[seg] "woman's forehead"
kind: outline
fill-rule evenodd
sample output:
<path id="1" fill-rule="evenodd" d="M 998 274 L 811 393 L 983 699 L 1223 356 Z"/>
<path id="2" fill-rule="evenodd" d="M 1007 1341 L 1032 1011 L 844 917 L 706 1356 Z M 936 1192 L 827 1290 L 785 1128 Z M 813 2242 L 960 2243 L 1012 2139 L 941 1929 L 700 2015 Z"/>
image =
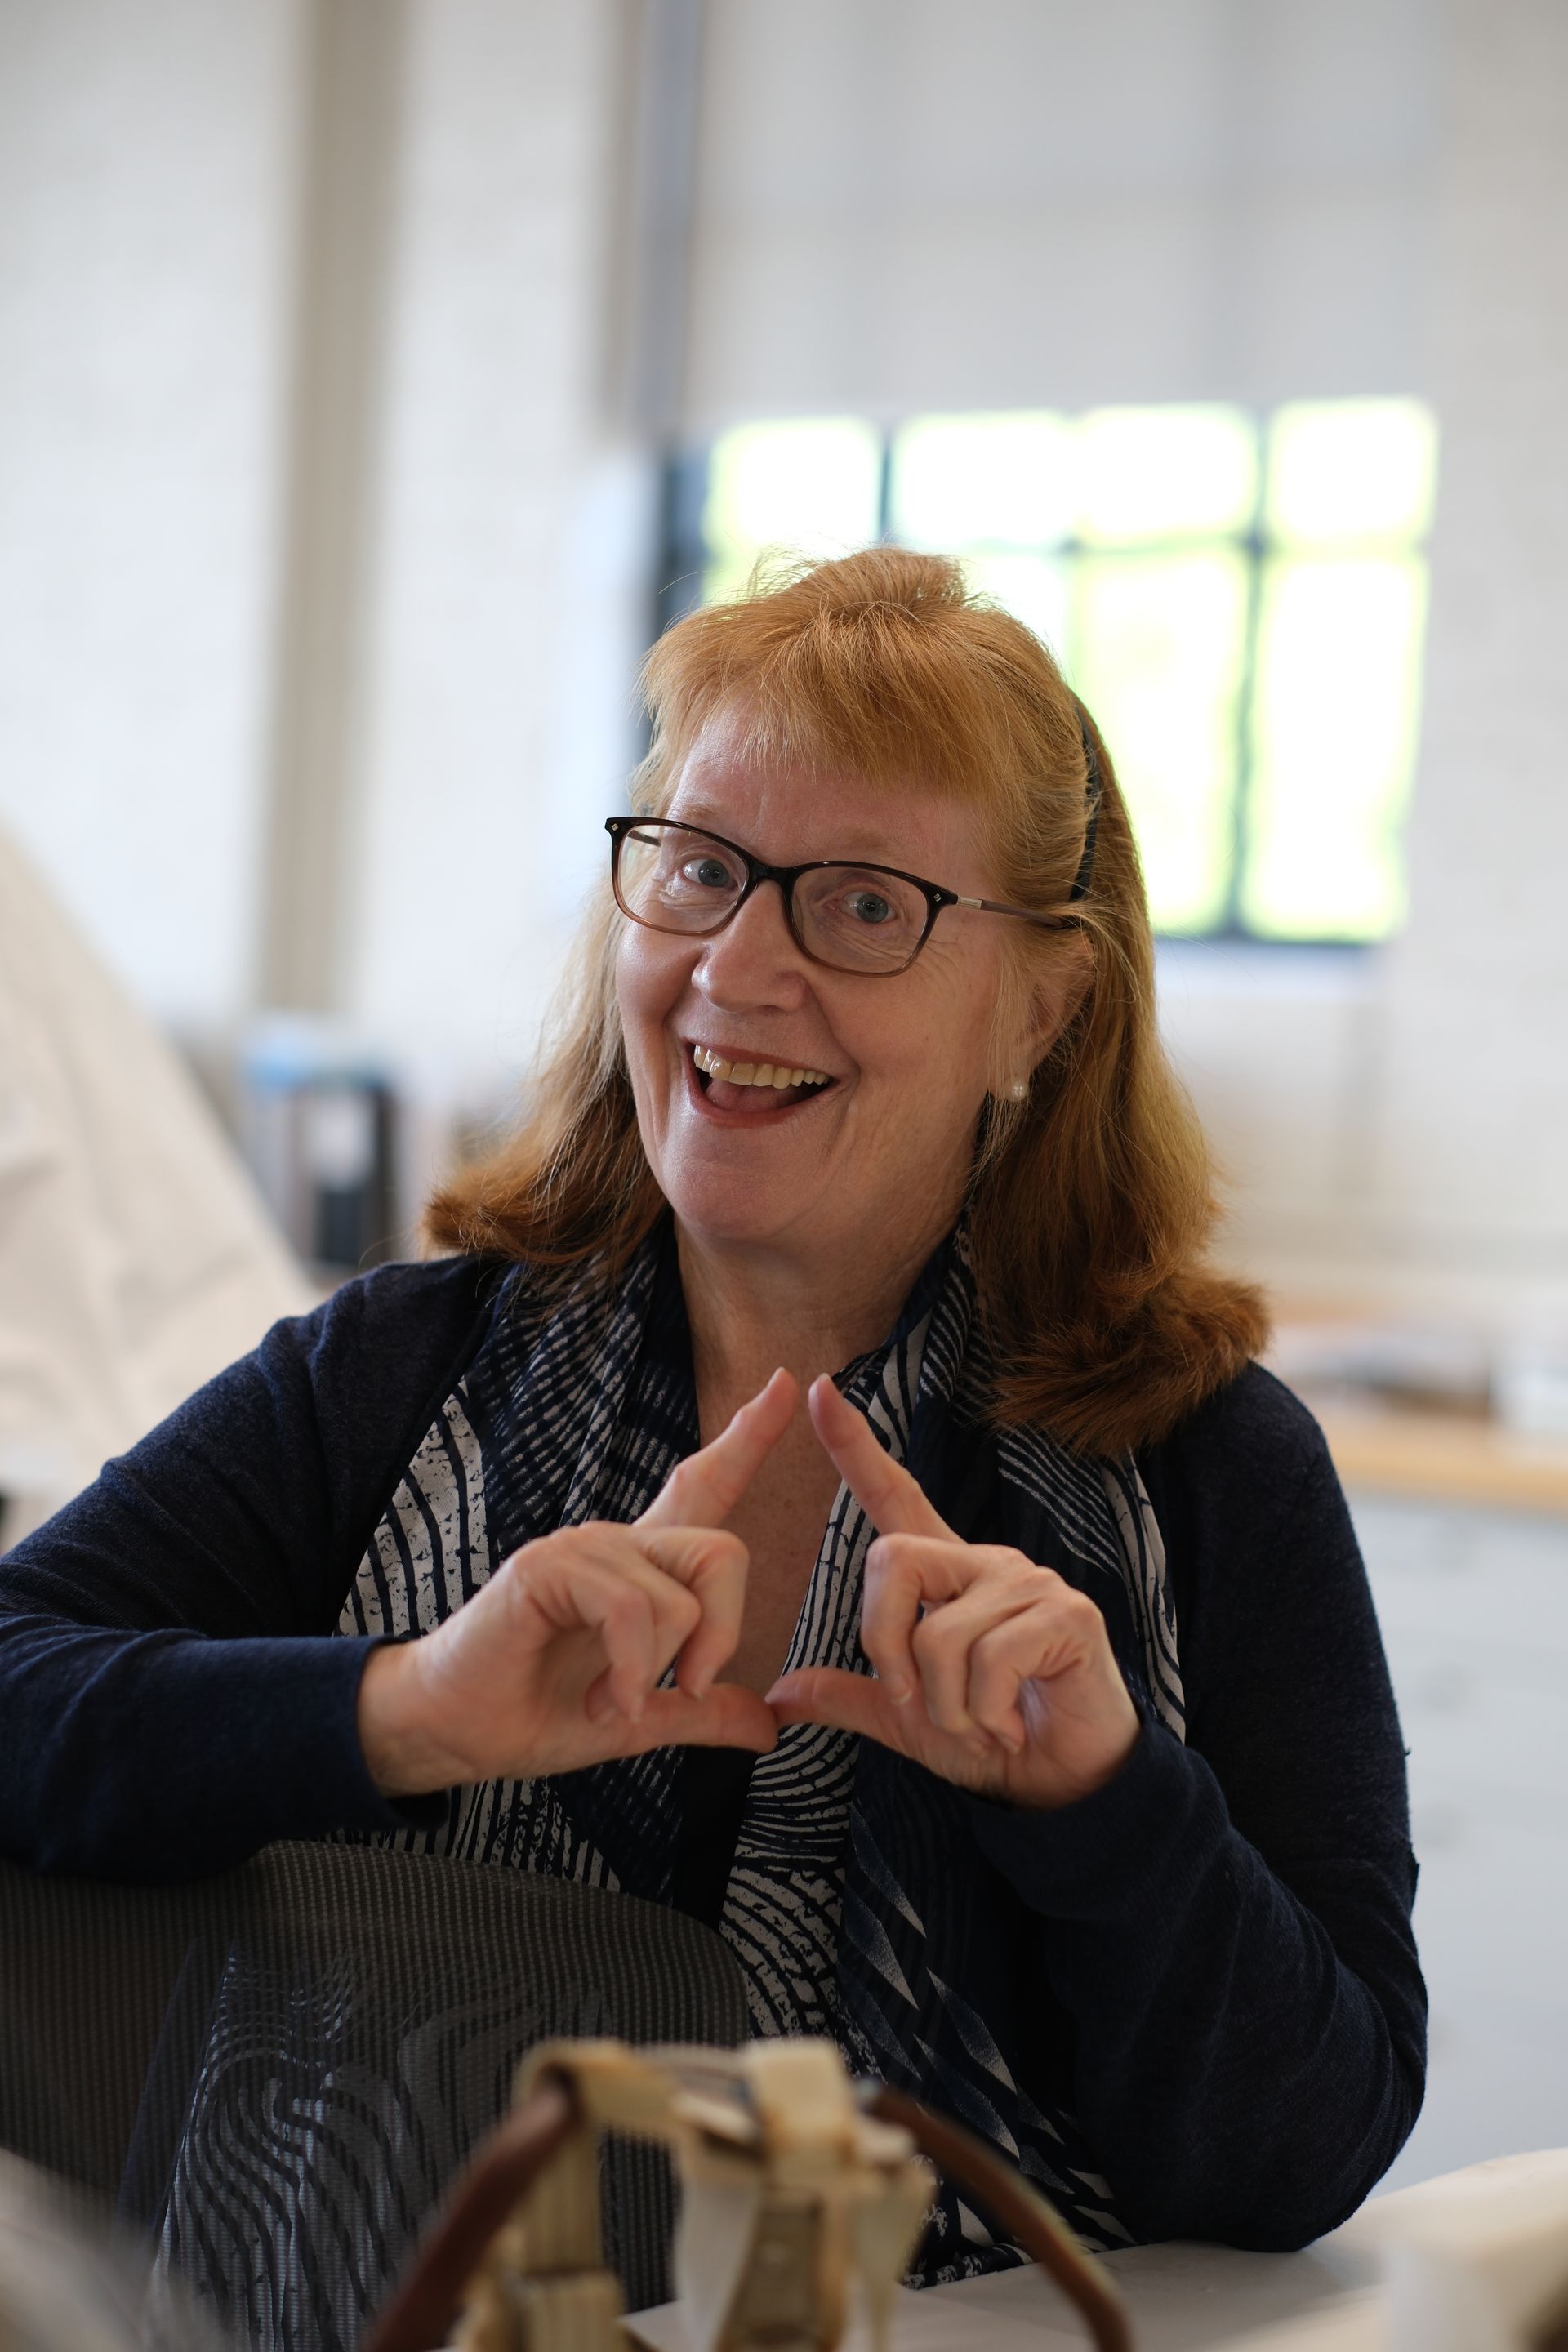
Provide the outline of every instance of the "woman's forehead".
<path id="1" fill-rule="evenodd" d="M 703 732 L 680 768 L 666 814 L 733 836 L 776 861 L 842 853 L 904 866 L 917 863 L 917 852 L 951 857 L 959 844 L 972 842 L 977 831 L 973 809 L 912 782 L 903 785 L 877 783 L 852 771 L 792 754 L 761 753 L 726 730 Z"/>

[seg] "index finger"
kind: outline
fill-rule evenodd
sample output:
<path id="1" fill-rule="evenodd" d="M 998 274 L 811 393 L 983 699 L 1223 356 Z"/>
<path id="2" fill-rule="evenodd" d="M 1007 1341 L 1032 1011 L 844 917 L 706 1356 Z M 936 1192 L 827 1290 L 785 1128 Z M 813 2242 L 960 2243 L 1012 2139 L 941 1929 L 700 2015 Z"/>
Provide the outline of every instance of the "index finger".
<path id="1" fill-rule="evenodd" d="M 931 1536 L 952 1540 L 952 1531 L 940 1517 L 911 1474 L 887 1453 L 878 1440 L 866 1416 L 846 1401 L 826 1374 L 814 1381 L 807 1399 L 815 1430 L 836 1467 L 879 1533 Z"/>
<path id="2" fill-rule="evenodd" d="M 742 1406 L 718 1437 L 679 1463 L 654 1501 L 635 1524 L 647 1527 L 714 1528 L 721 1524 L 740 1500 L 762 1463 L 786 1429 L 794 1412 L 798 1390 L 793 1377 L 781 1368 L 746 1405 Z"/>

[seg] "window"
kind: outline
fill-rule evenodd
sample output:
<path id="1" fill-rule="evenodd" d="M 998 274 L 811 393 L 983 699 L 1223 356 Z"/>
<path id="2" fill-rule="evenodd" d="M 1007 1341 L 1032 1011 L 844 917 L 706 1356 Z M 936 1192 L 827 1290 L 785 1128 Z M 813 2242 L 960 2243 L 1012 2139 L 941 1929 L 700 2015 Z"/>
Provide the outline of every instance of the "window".
<path id="1" fill-rule="evenodd" d="M 1103 726 L 1138 830 L 1156 928 L 1173 935 L 1365 943 L 1387 936 L 1403 917 L 1402 824 L 1414 761 L 1436 436 L 1430 412 L 1412 400 L 1289 403 L 1264 416 L 1220 404 L 920 417 L 886 435 L 861 419 L 802 419 L 739 426 L 672 471 L 665 572 L 668 608 L 735 592 L 766 547 L 833 554 L 881 536 L 963 557 L 969 576 L 1045 638 Z"/>

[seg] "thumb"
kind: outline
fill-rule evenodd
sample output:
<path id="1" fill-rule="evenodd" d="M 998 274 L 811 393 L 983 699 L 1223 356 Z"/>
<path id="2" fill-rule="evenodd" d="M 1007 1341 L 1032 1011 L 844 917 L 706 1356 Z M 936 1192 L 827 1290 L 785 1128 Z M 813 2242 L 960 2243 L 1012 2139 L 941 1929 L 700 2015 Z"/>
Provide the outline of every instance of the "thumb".
<path id="1" fill-rule="evenodd" d="M 813 1667 L 792 1671 L 777 1679 L 766 1695 L 766 1702 L 778 1724 L 809 1722 L 858 1734 L 900 1752 L 905 1748 L 904 1726 L 909 1710 L 899 1706 L 880 1680 L 835 1668 Z"/>

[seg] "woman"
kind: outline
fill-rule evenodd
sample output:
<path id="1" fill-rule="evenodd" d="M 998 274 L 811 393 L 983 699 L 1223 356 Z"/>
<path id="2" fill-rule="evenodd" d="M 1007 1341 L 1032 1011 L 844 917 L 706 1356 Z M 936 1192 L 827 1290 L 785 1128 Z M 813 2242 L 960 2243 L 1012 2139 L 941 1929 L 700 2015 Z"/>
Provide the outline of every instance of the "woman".
<path id="1" fill-rule="evenodd" d="M 830 2031 L 849 2058 L 963 2117 L 1013 2155 L 1100 2243 L 1175 2235 L 1299 2245 L 1353 2210 L 1403 2144 L 1420 2100 L 1424 2026 L 1399 1736 L 1364 1578 L 1323 1443 L 1303 1410 L 1255 1365 L 1259 1303 L 1199 1263 L 1211 1215 L 1202 1141 L 1155 1040 L 1150 940 L 1133 841 L 1103 746 L 1039 644 L 938 559 L 876 548 L 681 622 L 649 659 L 654 737 L 633 820 L 611 821 L 615 876 L 577 965 L 578 993 L 514 1144 L 437 1199 L 430 1232 L 451 1256 L 367 1276 L 231 1368 L 11 1558 L 3 1662 L 9 1850 L 40 1865 L 148 1876 L 214 1869 L 280 1835 L 345 1832 L 618 1885 L 716 1921 L 744 1966 L 759 2032 Z M 923 2249 L 924 2276 L 952 2277 L 1016 2259 L 947 2197 Z"/>

